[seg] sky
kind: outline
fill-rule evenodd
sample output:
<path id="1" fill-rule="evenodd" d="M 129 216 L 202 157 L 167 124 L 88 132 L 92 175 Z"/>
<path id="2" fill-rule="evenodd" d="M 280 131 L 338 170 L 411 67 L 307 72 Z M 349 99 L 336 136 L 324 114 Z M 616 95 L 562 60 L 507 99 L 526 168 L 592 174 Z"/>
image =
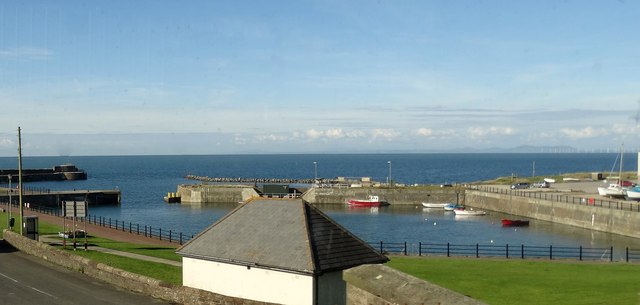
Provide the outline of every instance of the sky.
<path id="1" fill-rule="evenodd" d="M 385 0 L 269 1 L 31 1 L 5 0 L 0 3 L 0 156 L 16 156 L 18 144 L 17 128 L 21 127 L 23 155 L 41 156 L 287 153 L 469 152 L 525 146 L 566 146 L 582 151 L 595 151 L 639 148 L 640 114 L 640 1 L 389 1 Z"/>

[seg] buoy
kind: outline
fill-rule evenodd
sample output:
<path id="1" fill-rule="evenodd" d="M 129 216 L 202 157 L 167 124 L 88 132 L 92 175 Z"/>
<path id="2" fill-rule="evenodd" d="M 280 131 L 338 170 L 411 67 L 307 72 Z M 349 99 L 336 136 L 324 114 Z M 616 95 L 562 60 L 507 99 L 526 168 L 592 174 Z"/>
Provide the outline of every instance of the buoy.
<path id="1" fill-rule="evenodd" d="M 437 225 L 435 221 L 433 224 L 435 227 Z"/>

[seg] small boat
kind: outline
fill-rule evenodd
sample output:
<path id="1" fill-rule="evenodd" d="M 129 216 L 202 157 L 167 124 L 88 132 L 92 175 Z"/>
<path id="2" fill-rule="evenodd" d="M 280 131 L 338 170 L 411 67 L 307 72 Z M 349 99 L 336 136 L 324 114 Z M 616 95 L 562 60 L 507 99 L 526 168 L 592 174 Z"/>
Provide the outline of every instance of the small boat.
<path id="1" fill-rule="evenodd" d="M 635 187 L 626 190 L 626 199 L 640 201 L 640 186 L 635 186 Z"/>
<path id="2" fill-rule="evenodd" d="M 445 211 L 453 211 L 457 209 L 462 209 L 466 208 L 462 205 L 450 203 L 451 204 L 447 204 L 444 208 Z"/>
<path id="3" fill-rule="evenodd" d="M 476 210 L 457 209 L 456 209 L 454 210 L 453 210 L 456 216 L 481 216 L 486 215 L 486 211 Z"/>
<path id="4" fill-rule="evenodd" d="M 422 202 L 422 206 L 426 208 L 443 208 L 450 204 L 448 203 L 430 203 Z"/>
<path id="5" fill-rule="evenodd" d="M 556 181 L 555 179 L 549 178 L 544 178 L 543 181 L 544 181 L 551 184 L 551 183 L 555 183 Z"/>
<path id="6" fill-rule="evenodd" d="M 379 196 L 371 195 L 369 195 L 367 199 L 350 199 L 346 202 L 350 205 L 348 206 L 361 207 L 376 207 L 389 205 L 389 203 L 385 200 L 379 198 Z"/>
<path id="7" fill-rule="evenodd" d="M 623 198 L 625 197 L 627 192 L 627 188 L 623 187 L 618 184 L 611 184 L 607 187 L 598 187 L 598 191 L 599 195 L 606 196 L 613 198 Z"/>
<path id="8" fill-rule="evenodd" d="M 516 220 L 506 219 L 502 219 L 501 222 L 502 222 L 502 226 L 527 226 L 529 225 L 529 221 L 527 220 Z"/>

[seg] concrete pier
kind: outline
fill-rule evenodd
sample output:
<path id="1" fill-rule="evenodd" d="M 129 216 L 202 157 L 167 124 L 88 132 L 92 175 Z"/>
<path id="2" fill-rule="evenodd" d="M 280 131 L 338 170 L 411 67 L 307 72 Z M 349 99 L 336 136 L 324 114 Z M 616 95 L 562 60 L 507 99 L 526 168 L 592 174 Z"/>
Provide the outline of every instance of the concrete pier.
<path id="1" fill-rule="evenodd" d="M 53 168 L 37 169 L 22 169 L 23 182 L 46 181 L 80 180 L 86 180 L 87 176 L 86 172 L 78 168 L 72 164 L 65 164 L 52 167 Z M 0 169 L 0 183 L 8 183 L 8 176 L 11 175 L 13 183 L 17 183 L 19 172 L 17 169 Z"/>
<path id="2" fill-rule="evenodd" d="M 87 200 L 90 206 L 109 205 L 119 205 L 121 202 L 121 192 L 118 190 L 83 190 L 61 191 L 35 191 L 23 190 L 23 203 L 39 207 L 59 207 L 62 201 L 82 201 Z M 18 204 L 19 200 L 18 194 L 18 190 L 12 189 L 0 188 L 0 201 L 5 203 L 9 201 L 9 197 L 8 192 L 11 191 L 11 200 L 13 204 Z"/>

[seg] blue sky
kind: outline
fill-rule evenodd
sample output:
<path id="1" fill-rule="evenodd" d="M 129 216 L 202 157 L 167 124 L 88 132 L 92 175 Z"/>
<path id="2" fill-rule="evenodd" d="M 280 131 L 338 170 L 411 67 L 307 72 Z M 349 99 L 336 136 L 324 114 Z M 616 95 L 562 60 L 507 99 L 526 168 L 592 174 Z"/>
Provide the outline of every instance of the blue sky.
<path id="1" fill-rule="evenodd" d="M 640 1 L 144 1 L 6 1 L 0 2 L 0 132 L 0 155 L 13 156 L 17 149 L 17 126 L 22 128 L 25 155 L 83 155 L 394 152 L 450 151 L 465 148 L 482 149 L 521 146 L 569 146 L 582 150 L 617 149 L 623 142 L 628 149 L 640 148 L 638 116 L 640 109 L 640 42 L 638 38 Z"/>

